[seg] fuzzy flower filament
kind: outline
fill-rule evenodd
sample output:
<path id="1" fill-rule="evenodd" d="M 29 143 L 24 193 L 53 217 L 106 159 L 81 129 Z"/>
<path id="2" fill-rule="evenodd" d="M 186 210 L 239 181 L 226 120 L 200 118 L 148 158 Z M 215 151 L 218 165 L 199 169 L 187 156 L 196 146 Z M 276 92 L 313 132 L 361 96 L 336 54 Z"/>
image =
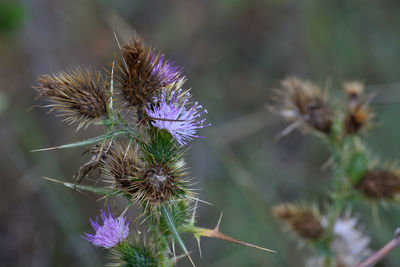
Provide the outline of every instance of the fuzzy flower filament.
<path id="1" fill-rule="evenodd" d="M 152 119 L 152 125 L 158 128 L 167 130 L 177 141 L 180 145 L 184 145 L 195 138 L 200 136 L 196 135 L 197 129 L 203 128 L 211 125 L 209 124 L 204 124 L 205 120 L 200 118 L 203 113 L 207 113 L 207 110 L 202 110 L 202 106 L 197 102 L 188 110 L 185 106 L 189 98 L 189 94 L 186 95 L 183 103 L 179 104 L 179 96 L 182 90 L 175 91 L 168 96 L 166 90 L 161 93 L 161 97 L 157 99 L 158 104 L 153 105 L 149 104 L 146 108 L 147 115 Z"/>
<path id="2" fill-rule="evenodd" d="M 166 86 L 175 82 L 182 78 L 182 72 L 183 68 L 181 67 L 174 66 L 174 65 L 171 61 L 165 60 L 164 55 L 160 55 L 156 57 L 152 56 L 153 59 L 152 62 L 154 65 L 152 69 L 151 73 L 153 77 L 158 77 L 162 86 Z"/>
<path id="3" fill-rule="evenodd" d="M 83 238 L 87 240 L 97 247 L 103 247 L 108 249 L 116 246 L 122 243 L 123 240 L 128 236 L 129 232 L 129 228 L 128 223 L 125 216 L 122 216 L 116 219 L 109 211 L 105 212 L 101 209 L 101 217 L 103 221 L 103 225 L 100 225 L 96 218 L 96 222 L 90 220 L 91 224 L 95 231 L 94 235 L 86 233 Z"/>

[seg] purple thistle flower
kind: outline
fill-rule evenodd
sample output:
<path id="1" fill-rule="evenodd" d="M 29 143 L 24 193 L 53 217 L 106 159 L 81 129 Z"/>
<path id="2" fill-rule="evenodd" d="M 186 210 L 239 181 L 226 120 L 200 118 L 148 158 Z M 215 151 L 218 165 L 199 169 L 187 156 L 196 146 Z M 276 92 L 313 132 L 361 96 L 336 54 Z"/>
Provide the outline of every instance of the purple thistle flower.
<path id="1" fill-rule="evenodd" d="M 207 113 L 207 110 L 201 110 L 203 107 L 196 102 L 188 111 L 185 106 L 189 98 L 189 93 L 186 95 L 183 103 L 179 104 L 179 95 L 181 94 L 181 90 L 176 91 L 171 93 L 167 100 L 167 92 L 165 89 L 161 94 L 161 98 L 156 98 L 157 105 L 153 105 L 149 104 L 146 108 L 147 115 L 152 118 L 152 125 L 158 128 L 167 130 L 177 141 L 181 145 L 185 145 L 194 138 L 201 136 L 196 135 L 197 129 L 203 128 L 211 125 L 209 124 L 204 124 L 205 118 L 200 120 L 200 116 L 204 113 Z"/>
<path id="2" fill-rule="evenodd" d="M 174 66 L 173 64 L 174 63 L 167 60 L 164 60 L 164 55 L 160 55 L 156 57 L 152 54 L 152 59 L 151 61 L 154 65 L 151 71 L 152 76 L 156 76 L 160 79 L 162 86 L 165 86 L 175 82 L 179 80 L 181 77 L 182 72 L 183 68 L 181 67 Z"/>
<path id="3" fill-rule="evenodd" d="M 116 219 L 109 211 L 107 213 L 101 210 L 101 217 L 103 221 L 103 225 L 98 225 L 98 218 L 96 218 L 96 222 L 90 220 L 91 224 L 95 231 L 95 235 L 85 233 L 86 236 L 81 236 L 90 242 L 97 247 L 103 247 L 108 249 L 114 247 L 119 244 L 127 237 L 129 233 L 129 229 L 128 224 L 130 224 L 126 222 L 126 217 L 122 216 Z"/>

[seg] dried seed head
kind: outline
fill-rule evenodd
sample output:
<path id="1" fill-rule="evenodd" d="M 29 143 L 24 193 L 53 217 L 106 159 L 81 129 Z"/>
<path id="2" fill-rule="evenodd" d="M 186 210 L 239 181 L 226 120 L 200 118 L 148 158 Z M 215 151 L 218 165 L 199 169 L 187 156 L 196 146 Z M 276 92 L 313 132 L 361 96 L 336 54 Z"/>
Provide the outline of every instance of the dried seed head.
<path id="1" fill-rule="evenodd" d="M 295 77 L 288 77 L 281 82 L 282 87 L 283 88 L 277 91 L 277 105 L 275 109 L 280 115 L 287 119 L 300 122 L 302 126 L 310 127 L 324 133 L 329 134 L 331 130 L 332 122 L 332 113 L 329 107 L 327 106 L 319 88 L 312 83 L 303 81 Z"/>
<path id="2" fill-rule="evenodd" d="M 180 152 L 174 142 L 172 142 L 172 137 L 167 131 L 154 128 L 146 144 L 142 146 L 143 156 L 146 166 L 141 180 L 136 181 L 135 185 L 139 192 L 137 199 L 142 202 L 145 202 L 153 206 L 155 206 L 171 200 L 182 200 L 193 193 L 188 188 L 188 181 L 185 177 L 187 176 L 185 164 L 182 158 L 182 152 Z"/>
<path id="3" fill-rule="evenodd" d="M 155 54 L 151 47 L 143 43 L 140 39 L 136 38 L 134 41 L 129 40 L 121 47 L 122 59 L 118 61 L 118 65 L 116 73 L 118 83 L 117 85 L 128 104 L 133 106 L 137 106 L 142 109 L 147 102 L 151 101 L 155 94 L 162 88 L 178 81 L 182 79 L 182 69 L 174 66 L 171 62 L 165 59 L 163 54 Z"/>
<path id="4" fill-rule="evenodd" d="M 114 142 L 102 159 L 103 170 L 105 175 L 106 180 L 114 184 L 113 186 L 125 193 L 132 195 L 136 195 L 137 191 L 132 185 L 134 180 L 141 179 L 142 174 L 144 170 L 144 162 L 140 159 L 137 148 L 135 144 L 130 145 L 126 142 Z"/>
<path id="5" fill-rule="evenodd" d="M 369 125 L 374 115 L 371 111 L 368 104 L 369 101 L 362 95 L 364 87 L 361 83 L 355 82 L 346 82 L 344 85 L 344 90 L 346 93 L 348 98 L 347 107 L 347 114 L 344 123 L 344 129 L 347 134 L 357 134 L 361 130 Z"/>
<path id="6" fill-rule="evenodd" d="M 367 171 L 356 185 L 356 188 L 361 192 L 368 198 L 375 199 L 385 199 L 390 200 L 394 198 L 396 194 L 400 192 L 400 180 L 399 171 L 395 170 L 375 169 Z"/>
<path id="7" fill-rule="evenodd" d="M 93 73 L 88 68 L 85 72 L 80 69 L 76 69 L 75 71 L 61 72 L 56 74 L 39 76 L 39 86 L 34 88 L 39 92 L 39 97 L 46 96 L 52 103 L 47 107 L 51 107 L 51 110 L 58 110 L 61 116 L 65 116 L 65 121 L 70 123 L 79 122 L 78 129 L 83 126 L 87 126 L 95 120 L 100 118 L 107 113 L 107 104 L 109 99 L 109 95 L 106 89 L 102 86 L 100 72 Z"/>
<path id="8" fill-rule="evenodd" d="M 284 203 L 277 205 L 273 208 L 273 212 L 276 217 L 286 222 L 294 232 L 295 232 L 301 237 L 308 240 L 316 240 L 320 238 L 323 233 L 323 229 L 321 223 L 321 219 L 319 215 L 317 210 L 312 208 L 308 207 L 301 206 L 289 203 Z"/>
<path id="9" fill-rule="evenodd" d="M 355 81 L 347 81 L 349 82 L 344 82 L 343 87 L 343 88 L 345 92 L 348 96 L 350 98 L 356 98 L 363 94 L 364 90 L 364 86 L 362 83 Z"/>
<path id="10" fill-rule="evenodd" d="M 155 206 L 173 199 L 182 199 L 187 193 L 185 186 L 187 182 L 183 177 L 186 174 L 184 170 L 184 165 L 182 161 L 162 164 L 148 157 L 139 156 L 137 147 L 133 143 L 130 147 L 125 143 L 115 143 L 105 155 L 103 162 L 106 179 L 114 183 L 115 187 L 125 194 L 130 195 L 133 200 L 148 206 Z M 142 161 L 143 157 L 147 161 Z"/>
<path id="11" fill-rule="evenodd" d="M 171 199 L 174 194 L 179 194 L 179 192 L 184 190 L 176 187 L 176 183 L 180 183 L 179 182 L 180 177 L 175 175 L 174 170 L 166 168 L 163 166 L 154 166 L 148 169 L 147 169 L 143 176 L 142 180 L 137 182 L 136 186 L 141 194 L 138 196 L 139 200 L 143 200 L 152 204 L 160 204 Z"/>

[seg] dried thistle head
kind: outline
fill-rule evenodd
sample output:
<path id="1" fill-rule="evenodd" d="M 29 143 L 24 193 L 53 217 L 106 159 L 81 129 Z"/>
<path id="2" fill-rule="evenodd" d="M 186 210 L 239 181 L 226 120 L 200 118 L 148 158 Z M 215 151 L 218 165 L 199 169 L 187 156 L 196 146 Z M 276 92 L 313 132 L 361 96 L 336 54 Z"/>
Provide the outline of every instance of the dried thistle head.
<path id="1" fill-rule="evenodd" d="M 373 114 L 369 107 L 369 103 L 368 99 L 363 96 L 364 87 L 361 83 L 352 81 L 354 82 L 346 82 L 343 87 L 348 99 L 347 100 L 347 112 L 344 123 L 344 129 L 347 134 L 357 134 L 361 130 L 369 126 L 374 115 Z"/>
<path id="2" fill-rule="evenodd" d="M 303 205 L 297 205 L 290 203 L 282 203 L 273 207 L 273 212 L 276 217 L 282 220 L 287 223 L 294 232 L 299 236 L 307 240 L 316 240 L 320 238 L 323 234 L 323 228 L 321 224 L 321 218 L 317 209 Z"/>
<path id="3" fill-rule="evenodd" d="M 170 200 L 182 200 L 192 195 L 192 192 L 188 189 L 189 181 L 186 177 L 188 175 L 186 166 L 183 160 L 183 154 L 176 145 L 170 133 L 164 129 L 152 128 L 149 131 L 148 140 L 141 146 L 146 167 L 146 171 L 144 174 L 144 180 L 137 184 L 145 194 L 143 194 L 138 198 L 157 205 Z"/>
<path id="4" fill-rule="evenodd" d="M 392 200 L 400 191 L 400 171 L 395 169 L 385 169 L 375 168 L 365 172 L 355 186 L 360 192 L 368 198 L 373 199 L 381 199 Z"/>
<path id="5" fill-rule="evenodd" d="M 129 145 L 128 142 L 121 141 L 119 142 L 115 142 L 111 145 L 106 153 L 101 160 L 102 164 L 103 173 L 105 177 L 107 182 L 109 182 L 116 188 L 122 192 L 131 195 L 137 194 L 137 190 L 133 186 L 133 181 L 141 179 L 144 168 L 144 162 L 140 158 L 139 152 L 137 146 L 134 144 Z"/>
<path id="6" fill-rule="evenodd" d="M 126 195 L 130 196 L 132 200 L 142 204 L 146 207 L 154 207 L 166 202 L 184 198 L 188 193 L 186 187 L 187 181 L 183 178 L 186 174 L 183 161 L 179 158 L 172 159 L 164 158 L 162 150 L 154 151 L 149 148 L 154 154 L 149 155 L 147 150 L 139 152 L 138 145 L 134 144 L 129 146 L 125 143 L 120 142 L 112 145 L 106 154 L 103 162 L 103 166 L 106 179 L 115 185 L 116 188 Z M 172 152 L 164 150 L 166 154 Z"/>
<path id="7" fill-rule="evenodd" d="M 348 81 L 343 83 L 343 88 L 346 94 L 349 98 L 356 98 L 360 97 L 363 94 L 364 90 L 364 85 L 361 83 L 357 81 Z"/>
<path id="8" fill-rule="evenodd" d="M 78 129 L 91 123 L 107 114 L 107 104 L 109 100 L 109 94 L 107 90 L 103 85 L 101 80 L 101 76 L 99 72 L 94 73 L 88 69 L 84 71 L 79 68 L 73 71 L 61 72 L 50 75 L 42 75 L 39 79 L 39 85 L 34 88 L 39 92 L 38 98 L 43 96 L 48 98 L 52 104 L 47 105 L 52 109 L 49 111 L 56 110 L 60 112 L 60 116 L 64 116 L 66 122 L 71 123 L 78 122 Z"/>
<path id="9" fill-rule="evenodd" d="M 118 65 L 116 71 L 117 82 L 117 87 L 120 88 L 122 94 L 127 103 L 132 106 L 136 106 L 140 109 L 142 109 L 146 103 L 151 101 L 155 95 L 160 89 L 183 79 L 182 74 L 182 69 L 173 65 L 170 61 L 166 60 L 162 54 L 156 54 L 149 45 L 145 44 L 142 40 L 135 38 L 134 41 L 130 40 L 121 46 L 122 59 L 118 60 Z"/>
<path id="10" fill-rule="evenodd" d="M 318 87 L 312 83 L 301 80 L 295 77 L 288 77 L 281 82 L 282 88 L 277 91 L 277 104 L 273 110 L 286 119 L 295 121 L 295 125 L 299 125 L 314 129 L 323 133 L 330 134 L 332 123 L 332 113 L 330 109 L 327 105 L 323 95 Z"/>

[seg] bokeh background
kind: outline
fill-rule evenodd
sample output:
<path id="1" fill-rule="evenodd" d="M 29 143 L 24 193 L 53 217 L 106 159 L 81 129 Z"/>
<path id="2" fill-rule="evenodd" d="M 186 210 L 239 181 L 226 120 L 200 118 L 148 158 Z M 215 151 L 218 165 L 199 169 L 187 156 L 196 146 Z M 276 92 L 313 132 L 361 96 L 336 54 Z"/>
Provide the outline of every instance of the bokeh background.
<path id="1" fill-rule="evenodd" d="M 273 138 L 286 124 L 268 112 L 266 106 L 271 100 L 272 89 L 288 74 L 294 74 L 322 85 L 329 84 L 331 96 L 340 95 L 342 81 L 355 79 L 365 82 L 368 92 L 376 93 L 373 103 L 379 123 L 365 137 L 375 155 L 394 162 L 399 157 L 400 67 L 400 1 L 354 0 L 350 1 L 229 0 L 152 1 L 112 0 L 0 0 L 0 266 L 103 266 L 108 260 L 102 249 L 94 248 L 79 236 L 90 229 L 88 218 L 93 218 L 104 205 L 96 195 L 75 192 L 43 180 L 43 176 L 69 180 L 86 157 L 79 157 L 83 149 L 30 153 L 34 149 L 63 144 L 99 134 L 100 128 L 76 131 L 42 108 L 34 108 L 36 92 L 31 88 L 40 74 L 55 72 L 80 65 L 99 68 L 108 63 L 117 52 L 114 32 L 123 40 L 135 32 L 184 68 L 193 94 L 208 109 L 211 126 L 200 131 L 207 138 L 194 141 L 187 156 L 192 173 L 196 179 L 201 198 L 213 205 L 200 204 L 198 212 L 200 226 L 214 227 L 222 210 L 221 231 L 237 238 L 277 250 L 278 254 L 270 254 L 217 240 L 202 240 L 203 260 L 199 259 L 196 242 L 188 235 L 186 240 L 199 266 L 299 266 L 303 255 L 296 249 L 297 243 L 282 231 L 271 215 L 271 206 L 281 201 L 303 200 L 308 201 L 323 201 L 331 180 L 331 171 L 319 168 L 329 157 L 325 147 L 312 137 L 295 132 L 277 142 Z M 380 222 L 373 222 L 369 205 L 360 204 L 356 211 L 372 240 L 371 247 L 376 249 L 392 238 L 394 229 L 400 224 L 400 210 L 397 204 L 380 210 Z M 398 266 L 400 255 L 397 249 L 380 266 Z M 191 266 L 184 258 L 177 266 Z M 113 203 L 116 209 L 124 204 Z"/>

